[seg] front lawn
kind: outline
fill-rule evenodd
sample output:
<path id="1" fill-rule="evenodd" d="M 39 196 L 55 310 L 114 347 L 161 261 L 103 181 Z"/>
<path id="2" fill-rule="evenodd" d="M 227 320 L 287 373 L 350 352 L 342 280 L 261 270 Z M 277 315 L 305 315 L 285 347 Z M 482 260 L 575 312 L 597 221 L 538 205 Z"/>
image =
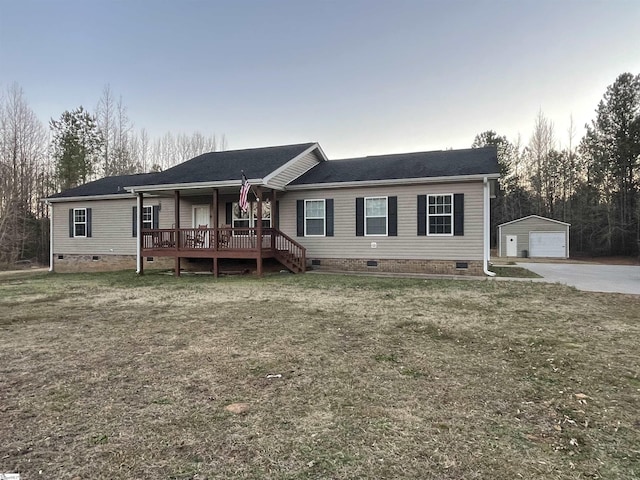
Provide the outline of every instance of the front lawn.
<path id="1" fill-rule="evenodd" d="M 640 296 L 580 292 L 570 287 L 540 283 L 373 278 L 332 275 L 275 275 L 260 279 L 244 277 L 216 279 L 200 276 L 176 278 L 155 274 L 138 277 L 131 272 L 111 274 L 43 274 L 30 277 L 0 276 L 0 472 L 20 472 L 24 479 L 59 479 L 368 478 L 506 479 L 527 478 L 640 478 Z M 235 414 L 224 407 L 243 403 Z"/>

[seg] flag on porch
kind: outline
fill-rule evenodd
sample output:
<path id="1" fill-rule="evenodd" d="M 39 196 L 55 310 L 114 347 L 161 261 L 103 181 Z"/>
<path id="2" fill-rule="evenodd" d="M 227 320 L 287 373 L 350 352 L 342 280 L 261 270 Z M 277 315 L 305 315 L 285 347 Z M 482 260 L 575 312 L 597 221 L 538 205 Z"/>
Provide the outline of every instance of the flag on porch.
<path id="1" fill-rule="evenodd" d="M 247 212 L 248 208 L 248 194 L 251 186 L 243 171 L 242 171 L 242 183 L 240 193 L 239 205 L 242 212 Z"/>

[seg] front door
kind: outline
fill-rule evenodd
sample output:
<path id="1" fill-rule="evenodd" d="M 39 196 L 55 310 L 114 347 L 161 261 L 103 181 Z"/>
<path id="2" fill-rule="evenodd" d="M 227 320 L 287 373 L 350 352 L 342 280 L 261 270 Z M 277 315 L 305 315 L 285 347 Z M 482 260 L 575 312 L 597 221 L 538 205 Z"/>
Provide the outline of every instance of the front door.
<path id="1" fill-rule="evenodd" d="M 517 257 L 517 235 L 506 235 L 506 256 L 509 257 Z"/>
<path id="2" fill-rule="evenodd" d="M 192 210 L 192 214 L 193 228 L 209 228 L 210 224 L 210 209 L 209 205 L 194 205 Z M 206 232 L 197 232 L 193 235 L 198 238 L 198 245 L 204 248 L 209 248 L 209 235 L 206 234 Z"/>
<path id="3" fill-rule="evenodd" d="M 193 222 L 192 227 L 195 228 L 206 226 L 208 228 L 210 225 L 210 209 L 209 205 L 194 205 L 193 208 L 193 216 L 192 214 Z"/>

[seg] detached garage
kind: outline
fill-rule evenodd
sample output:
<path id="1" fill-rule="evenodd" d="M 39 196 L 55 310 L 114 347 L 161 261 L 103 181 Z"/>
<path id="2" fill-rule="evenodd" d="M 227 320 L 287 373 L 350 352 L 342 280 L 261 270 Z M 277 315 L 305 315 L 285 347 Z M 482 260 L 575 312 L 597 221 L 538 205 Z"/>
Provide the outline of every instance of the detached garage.
<path id="1" fill-rule="evenodd" d="M 498 257 L 536 257 L 569 258 L 569 230 L 570 224 L 536 215 L 532 215 L 498 225 Z"/>

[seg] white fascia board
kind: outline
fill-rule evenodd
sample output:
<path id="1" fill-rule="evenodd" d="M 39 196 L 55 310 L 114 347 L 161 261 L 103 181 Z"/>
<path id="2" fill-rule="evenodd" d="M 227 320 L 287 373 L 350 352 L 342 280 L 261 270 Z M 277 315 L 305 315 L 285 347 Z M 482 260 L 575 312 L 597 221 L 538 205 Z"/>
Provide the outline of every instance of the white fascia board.
<path id="1" fill-rule="evenodd" d="M 134 194 L 128 193 L 126 194 L 118 194 L 96 195 L 87 196 L 65 197 L 48 198 L 42 199 L 43 201 L 53 203 L 71 202 L 84 201 L 102 200 L 111 199 L 130 199 L 134 198 Z"/>
<path id="2" fill-rule="evenodd" d="M 433 183 L 455 183 L 462 182 L 483 181 L 485 178 L 490 179 L 498 179 L 500 174 L 492 174 L 488 175 L 476 175 L 458 176 L 413 178 L 393 179 L 362 181 L 322 183 L 298 185 L 287 185 L 285 190 L 299 190 L 360 187 L 376 186 L 405 185 Z"/>
<path id="3" fill-rule="evenodd" d="M 320 148 L 319 144 L 315 143 L 315 144 L 305 150 L 295 157 L 279 167 L 275 170 L 263 178 L 266 185 L 271 179 L 279 174 L 288 168 L 295 163 L 301 158 L 311 152 L 315 149 L 318 149 L 321 157 L 321 161 L 325 161 L 328 160 Z"/>
<path id="4" fill-rule="evenodd" d="M 315 145 L 321 155 L 322 159 L 322 161 L 326 161 L 330 160 L 328 158 L 319 144 L 320 143 L 316 143 Z"/>
<path id="5" fill-rule="evenodd" d="M 549 221 L 555 223 L 564 225 L 568 226 L 572 225 L 570 223 L 564 222 L 557 220 L 533 214 L 534 215 L 530 215 L 517 219 L 498 225 L 498 227 L 500 227 L 508 225 L 522 221 L 532 218 L 537 218 L 542 220 Z"/>
<path id="6" fill-rule="evenodd" d="M 125 186 L 124 189 L 132 193 L 141 192 L 149 192 L 169 190 L 187 190 L 207 188 L 237 187 L 241 187 L 242 181 L 240 180 L 207 182 L 199 182 L 187 183 L 154 185 L 136 186 Z M 251 185 L 258 186 L 264 184 L 263 179 L 248 179 Z"/>

